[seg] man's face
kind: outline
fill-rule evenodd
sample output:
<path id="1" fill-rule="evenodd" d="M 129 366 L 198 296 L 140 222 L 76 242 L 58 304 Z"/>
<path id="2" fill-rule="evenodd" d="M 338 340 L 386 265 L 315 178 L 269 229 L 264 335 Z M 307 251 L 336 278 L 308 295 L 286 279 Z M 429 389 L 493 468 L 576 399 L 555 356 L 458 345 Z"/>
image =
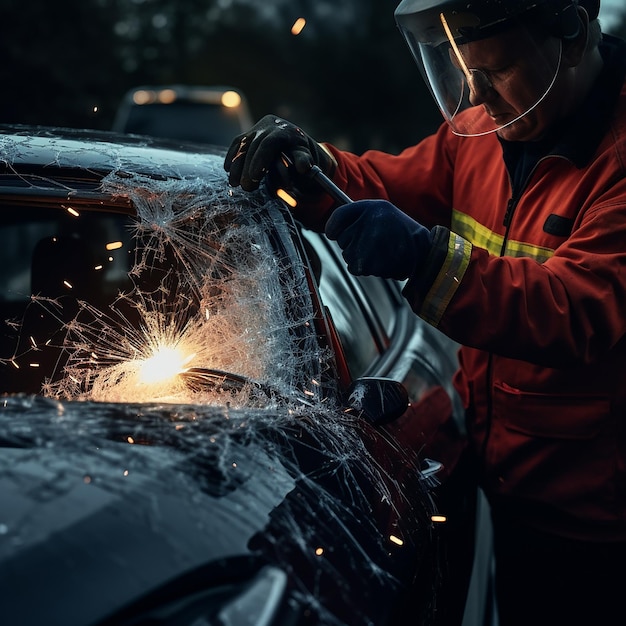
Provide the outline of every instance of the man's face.
<path id="1" fill-rule="evenodd" d="M 468 74 L 467 80 L 470 86 L 470 103 L 475 106 L 482 106 L 498 128 L 497 134 L 502 138 L 511 141 L 531 141 L 539 139 L 556 120 L 561 110 L 566 95 L 560 80 L 560 40 L 554 37 L 531 38 L 526 30 L 518 28 L 491 38 L 458 46 L 461 58 L 456 63 L 464 63 Z"/>

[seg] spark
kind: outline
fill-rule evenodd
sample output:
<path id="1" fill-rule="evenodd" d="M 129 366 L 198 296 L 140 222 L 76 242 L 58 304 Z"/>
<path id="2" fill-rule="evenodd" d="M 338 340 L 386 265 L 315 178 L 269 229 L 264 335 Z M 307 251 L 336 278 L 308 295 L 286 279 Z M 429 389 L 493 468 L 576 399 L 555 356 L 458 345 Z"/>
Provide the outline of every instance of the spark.
<path id="1" fill-rule="evenodd" d="M 291 34 L 295 36 L 299 35 L 302 31 L 306 25 L 306 19 L 302 17 L 298 17 L 292 26 L 291 30 Z"/>
<path id="2" fill-rule="evenodd" d="M 289 194 L 283 189 L 279 187 L 276 191 L 277 196 L 285 202 L 292 208 L 296 206 L 297 202 L 295 198 Z"/>

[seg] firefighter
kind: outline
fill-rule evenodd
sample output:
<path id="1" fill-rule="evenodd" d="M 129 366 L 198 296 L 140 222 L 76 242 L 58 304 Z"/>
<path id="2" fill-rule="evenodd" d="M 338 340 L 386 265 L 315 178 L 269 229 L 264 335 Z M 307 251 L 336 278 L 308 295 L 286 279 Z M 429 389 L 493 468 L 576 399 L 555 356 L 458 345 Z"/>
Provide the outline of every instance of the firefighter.
<path id="1" fill-rule="evenodd" d="M 598 0 L 403 0 L 395 11 L 395 19 L 445 120 L 436 133 L 397 155 L 370 150 L 359 156 L 315 141 L 294 124 L 270 114 L 234 141 L 224 160 L 230 183 L 250 191 L 273 177 L 282 154 L 291 159 L 295 216 L 306 226 L 321 231 L 338 242 L 351 273 L 404 280 L 403 293 L 416 314 L 461 344 L 455 384 L 466 406 L 467 452 L 490 505 L 494 534 L 496 595 L 500 625 L 626 625 L 626 42 L 600 32 Z M 309 174 L 313 164 L 320 168 L 355 201 L 338 206 L 318 189 Z"/>

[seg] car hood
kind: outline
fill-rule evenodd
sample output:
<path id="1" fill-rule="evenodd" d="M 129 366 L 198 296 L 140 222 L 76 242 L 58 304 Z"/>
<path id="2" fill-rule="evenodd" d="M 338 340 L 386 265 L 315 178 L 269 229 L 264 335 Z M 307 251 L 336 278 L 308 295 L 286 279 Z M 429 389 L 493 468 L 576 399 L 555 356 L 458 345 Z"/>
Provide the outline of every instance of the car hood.
<path id="1" fill-rule="evenodd" d="M 267 523 L 271 512 L 294 486 L 294 480 L 280 463 L 245 434 L 245 419 L 255 419 L 250 414 L 235 416 L 219 406 L 192 409 L 88 403 L 60 403 L 34 397 L 6 398 L 1 414 L 3 447 L 0 480 L 2 506 L 0 552 L 4 615 L 19 616 L 20 624 L 39 624 L 44 614 L 49 623 L 86 624 L 201 565 L 250 552 L 249 542 Z M 36 589 L 38 604 L 29 600 Z"/>
<path id="2" fill-rule="evenodd" d="M 301 613 L 314 610 L 323 623 L 366 623 L 376 614 L 384 622 L 392 608 L 379 601 L 387 594 L 393 598 L 430 540 L 428 503 L 418 495 L 422 488 L 417 470 L 393 478 L 383 465 L 399 453 L 387 442 L 377 441 L 374 429 L 364 443 L 367 426 L 336 414 L 304 410 L 296 415 L 293 406 L 256 409 L 178 405 L 129 405 L 86 402 L 62 402 L 31 396 L 4 397 L 0 415 L 0 502 L 0 585 L 4 615 L 25 626 L 43 623 L 83 624 L 128 623 L 118 616 L 154 609 L 173 594 L 178 600 L 195 589 L 222 589 L 226 583 L 237 598 L 268 565 L 287 581 L 285 594 Z M 268 597 L 263 597 L 260 605 L 246 610 L 260 613 Z M 413 482 L 411 500 L 402 495 Z M 371 502 L 381 502 L 380 510 L 372 510 Z M 225 598 L 214 601 L 224 609 Z"/>

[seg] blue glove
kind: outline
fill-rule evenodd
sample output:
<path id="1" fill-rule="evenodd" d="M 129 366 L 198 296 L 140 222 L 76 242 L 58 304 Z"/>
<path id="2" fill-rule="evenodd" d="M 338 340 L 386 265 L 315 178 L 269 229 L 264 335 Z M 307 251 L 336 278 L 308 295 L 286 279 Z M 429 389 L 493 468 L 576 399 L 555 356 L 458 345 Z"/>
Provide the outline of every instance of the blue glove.
<path id="1" fill-rule="evenodd" d="M 350 272 L 355 275 L 371 275 L 399 280 L 403 280 L 412 276 L 419 270 L 429 254 L 432 244 L 431 232 L 387 201 L 379 200 L 362 200 L 341 206 L 333 212 L 327 223 L 325 231 L 329 239 L 337 240 Z"/>

